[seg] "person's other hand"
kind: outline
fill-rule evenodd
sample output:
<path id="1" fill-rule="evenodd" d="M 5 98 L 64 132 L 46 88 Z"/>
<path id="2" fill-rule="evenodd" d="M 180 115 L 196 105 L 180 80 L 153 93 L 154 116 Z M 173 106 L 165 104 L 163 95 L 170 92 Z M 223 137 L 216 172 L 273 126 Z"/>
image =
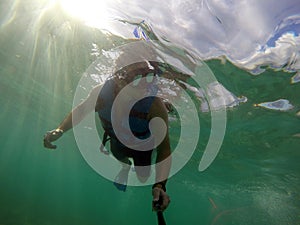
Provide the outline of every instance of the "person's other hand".
<path id="1" fill-rule="evenodd" d="M 44 140 L 43 138 L 44 143 L 44 147 L 47 148 L 52 149 L 56 149 L 57 147 L 57 146 L 52 144 L 51 142 L 55 141 L 61 137 L 63 133 L 64 132 L 60 129 L 54 129 L 56 130 L 48 131 L 44 136 Z"/>
<path id="2" fill-rule="evenodd" d="M 161 188 L 159 187 L 154 187 L 152 190 L 152 194 L 153 198 L 152 203 L 152 209 L 155 211 L 164 211 L 168 206 L 170 202 L 170 199 L 166 192 Z"/>

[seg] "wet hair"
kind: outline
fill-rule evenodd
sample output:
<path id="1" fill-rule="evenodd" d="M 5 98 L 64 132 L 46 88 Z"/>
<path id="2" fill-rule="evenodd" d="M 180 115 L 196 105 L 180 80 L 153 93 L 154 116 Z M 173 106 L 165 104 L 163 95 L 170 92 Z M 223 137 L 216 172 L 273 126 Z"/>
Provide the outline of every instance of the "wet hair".
<path id="1" fill-rule="evenodd" d="M 137 77 L 141 78 L 142 77 L 146 77 L 148 74 L 153 73 L 154 76 L 160 74 L 160 72 L 161 72 L 157 62 L 149 61 L 145 61 L 141 62 L 137 62 L 127 66 L 121 68 L 117 71 L 114 74 L 115 77 L 122 80 L 126 81 L 126 83 L 129 83 L 136 79 Z"/>
<path id="2" fill-rule="evenodd" d="M 121 79 L 125 79 L 128 81 L 134 80 L 137 75 L 145 75 L 149 73 L 159 74 L 160 70 L 158 66 L 159 65 L 158 60 L 158 55 L 154 47 L 150 43 L 142 41 L 143 42 L 139 41 L 125 46 L 120 50 L 119 55 L 115 61 L 115 70 L 114 75 Z M 142 70 L 144 70 L 144 74 L 138 73 Z M 134 68 L 134 67 L 136 67 L 136 72 Z M 127 72 L 130 71 L 130 73 Z"/>

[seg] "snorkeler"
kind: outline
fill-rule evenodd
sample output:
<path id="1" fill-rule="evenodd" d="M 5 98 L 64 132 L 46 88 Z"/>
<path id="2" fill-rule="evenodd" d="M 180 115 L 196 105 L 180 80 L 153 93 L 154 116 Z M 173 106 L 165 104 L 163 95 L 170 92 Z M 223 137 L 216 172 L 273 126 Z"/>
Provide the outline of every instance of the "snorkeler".
<path id="1" fill-rule="evenodd" d="M 60 124 L 57 128 L 46 133 L 44 137 L 44 146 L 53 150 L 57 147 L 51 143 L 58 139 L 66 132 L 75 126 L 89 113 L 93 111 L 97 112 L 105 132 L 102 146 L 106 141 L 110 140 L 110 150 L 114 157 L 122 163 L 122 169 L 116 177 L 114 184 L 120 191 L 125 191 L 127 182 L 128 174 L 132 164 L 135 166 L 136 175 L 140 182 L 145 182 L 150 175 L 151 157 L 154 149 L 144 150 L 136 150 L 123 144 L 112 125 L 112 118 L 120 120 L 120 128 L 118 130 L 122 137 L 128 136 L 126 129 L 123 129 L 121 124 L 126 120 L 123 111 L 124 104 L 117 105 L 117 113 L 113 115 L 112 108 L 117 96 L 120 97 L 121 101 L 128 102 L 128 98 L 137 99 L 146 91 L 152 92 L 151 96 L 138 100 L 130 111 L 129 118 L 130 130 L 135 137 L 140 140 L 147 139 L 151 134 L 149 128 L 149 124 L 150 120 L 157 117 L 162 119 L 166 126 L 166 133 L 162 140 L 156 147 L 156 182 L 152 187 L 152 191 L 153 201 L 152 206 L 154 211 L 164 211 L 170 203 L 170 199 L 166 192 L 166 185 L 171 165 L 171 154 L 168 130 L 168 111 L 162 99 L 156 96 L 155 77 L 159 70 L 158 64 L 154 62 L 145 61 L 126 66 L 115 72 L 113 76 L 102 85 L 96 86 L 85 100 L 71 111 Z M 117 95 L 126 86 L 127 94 Z M 160 132 L 158 129 L 154 129 L 155 132 Z M 130 139 L 128 141 L 133 145 Z M 140 76 L 137 80 L 137 75 Z"/>

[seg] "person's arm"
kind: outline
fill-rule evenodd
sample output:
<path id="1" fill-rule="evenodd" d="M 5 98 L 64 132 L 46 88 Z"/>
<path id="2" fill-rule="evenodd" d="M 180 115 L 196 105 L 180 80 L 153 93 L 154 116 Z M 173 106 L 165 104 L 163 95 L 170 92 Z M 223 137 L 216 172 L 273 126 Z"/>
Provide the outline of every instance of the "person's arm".
<path id="1" fill-rule="evenodd" d="M 169 138 L 168 127 L 168 115 L 167 110 L 164 104 L 160 98 L 156 98 L 151 108 L 150 115 L 150 119 L 155 117 L 159 117 L 163 119 L 167 128 L 167 132 L 162 142 L 158 145 L 157 149 L 156 168 L 156 183 L 152 186 L 153 202 L 154 204 L 153 209 L 157 211 L 161 210 L 162 211 L 166 209 L 170 201 L 169 197 L 166 193 L 166 185 L 170 170 L 171 166 L 171 151 Z M 155 206 L 159 201 L 161 201 L 159 205 Z"/>
<path id="2" fill-rule="evenodd" d="M 54 149 L 57 147 L 51 143 L 51 142 L 55 141 L 62 136 L 63 133 L 71 129 L 79 123 L 80 123 L 85 116 L 92 111 L 95 110 L 95 107 L 98 96 L 101 86 L 97 86 L 91 91 L 86 100 L 85 100 L 73 109 L 65 118 L 60 124 L 57 128 L 51 131 L 48 131 L 44 137 L 44 147 Z"/>

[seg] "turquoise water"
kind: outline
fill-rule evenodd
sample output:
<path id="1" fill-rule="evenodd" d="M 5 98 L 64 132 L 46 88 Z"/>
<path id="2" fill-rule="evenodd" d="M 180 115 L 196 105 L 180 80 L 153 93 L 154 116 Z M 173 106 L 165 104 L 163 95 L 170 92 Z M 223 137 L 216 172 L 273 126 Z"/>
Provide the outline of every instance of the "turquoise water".
<path id="1" fill-rule="evenodd" d="M 0 225 L 92 225 L 97 224 L 112 225 L 116 224 L 145 225 L 156 224 L 156 216 L 151 210 L 151 196 L 150 187 L 129 187 L 125 193 L 116 190 L 111 182 L 94 172 L 83 159 L 77 146 L 72 131 L 66 133 L 62 139 L 58 141 L 58 149 L 54 151 L 43 149 L 42 139 L 45 132 L 55 127 L 72 108 L 73 96 L 77 85 L 83 73 L 96 58 L 93 52 L 95 42 L 103 50 L 128 42 L 124 39 L 106 34 L 75 21 L 68 20 L 64 15 L 53 17 L 56 12 L 51 12 L 38 18 L 39 12 L 31 10 L 30 5 L 21 4 L 17 14 L 11 21 L 6 17 L 10 4 L 0 3 L 1 20 L 0 39 L 0 88 L 1 122 L 0 135 L 1 139 L 0 158 Z M 169 180 L 168 191 L 172 201 L 165 214 L 167 224 L 175 225 L 184 224 L 223 224 L 279 224 L 300 224 L 300 196 L 299 192 L 300 180 L 300 138 L 293 135 L 299 134 L 299 119 L 296 115 L 300 107 L 299 97 L 300 84 L 289 85 L 292 74 L 267 69 L 261 76 L 253 76 L 227 62 L 223 64 L 218 60 L 211 60 L 206 62 L 218 79 L 226 88 L 237 95 L 247 96 L 248 102 L 227 111 L 227 126 L 225 138 L 217 158 L 209 168 L 203 172 L 198 172 L 198 165 L 208 139 L 210 124 L 206 114 L 200 114 L 201 126 L 201 135 L 197 150 L 184 168 Z M 287 113 L 254 107 L 253 104 L 277 99 L 286 97 L 296 107 Z M 172 138 L 176 139 L 178 122 L 170 122 Z"/>

